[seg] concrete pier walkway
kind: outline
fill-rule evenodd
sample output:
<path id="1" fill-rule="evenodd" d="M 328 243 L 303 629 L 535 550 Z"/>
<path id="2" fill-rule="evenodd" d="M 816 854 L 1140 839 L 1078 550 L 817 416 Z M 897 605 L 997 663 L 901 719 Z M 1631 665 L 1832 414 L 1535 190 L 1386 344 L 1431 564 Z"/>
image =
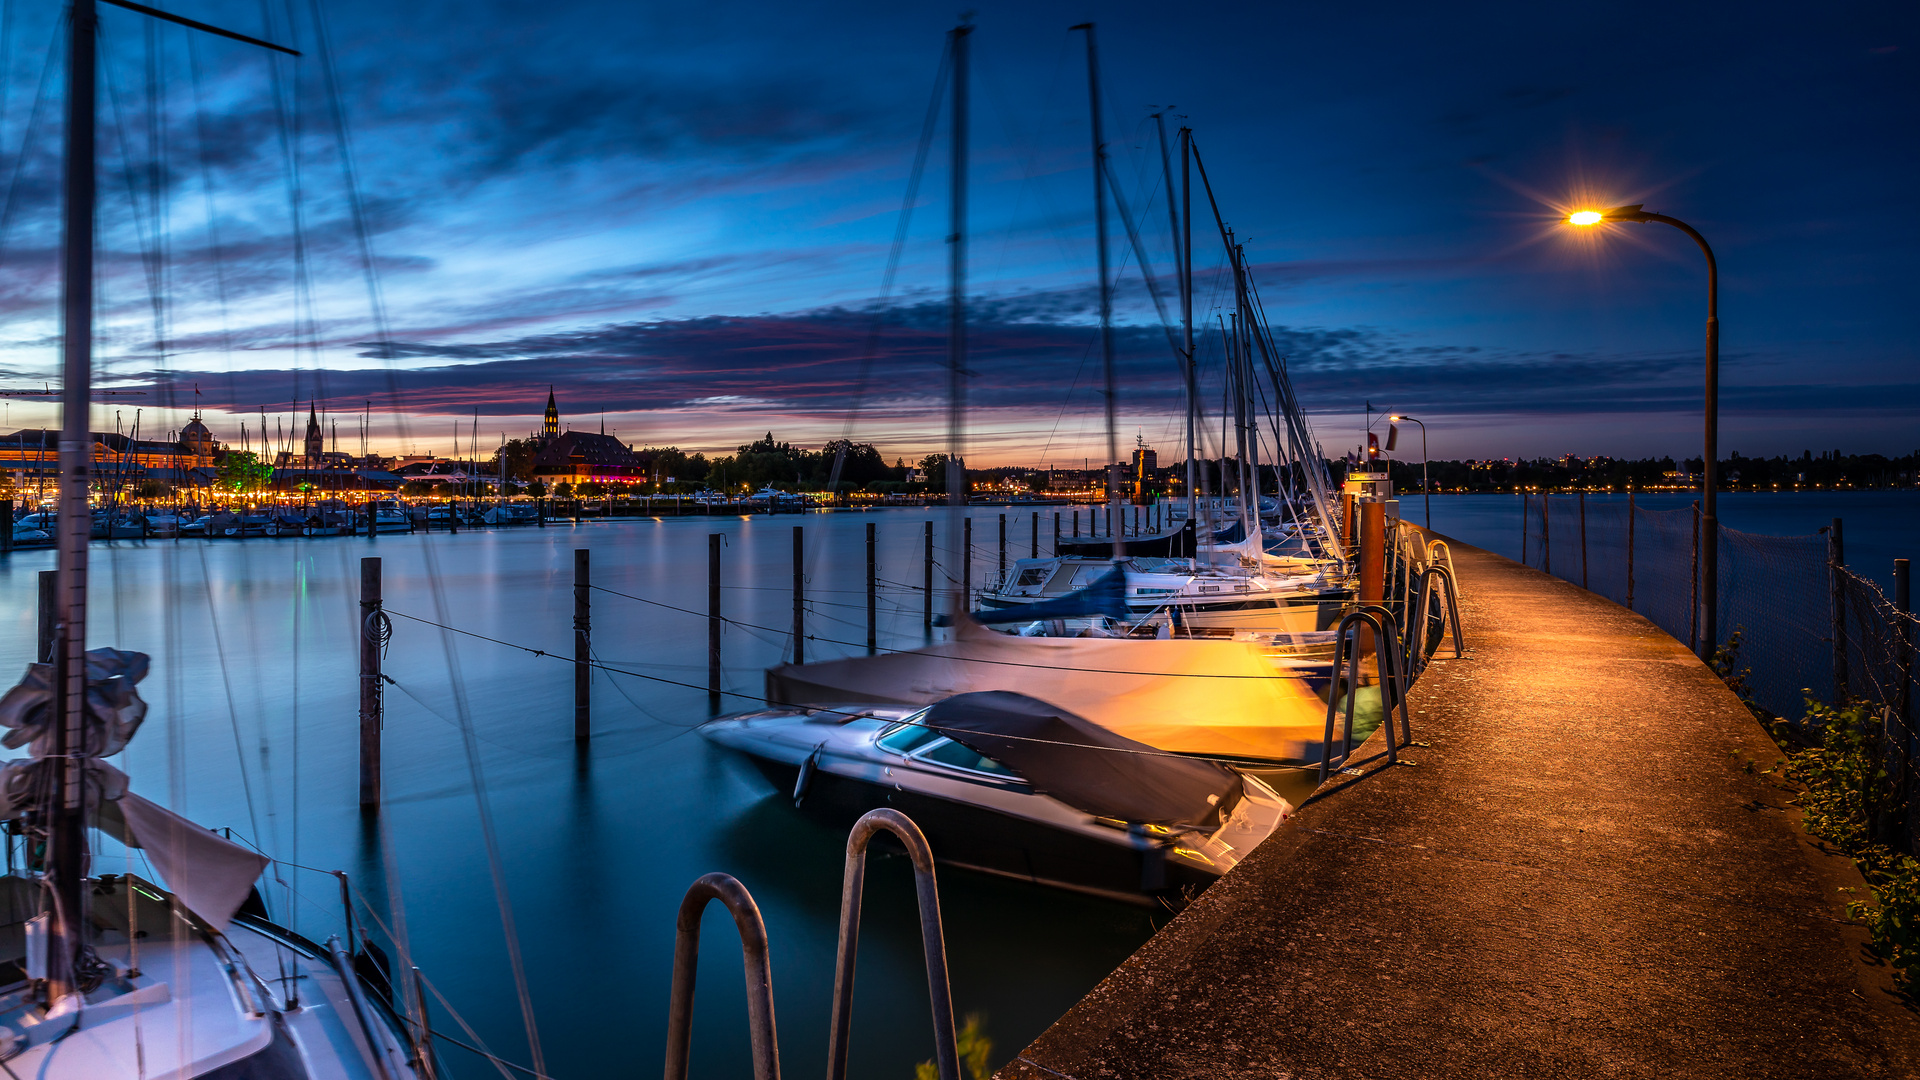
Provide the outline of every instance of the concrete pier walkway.
<path id="1" fill-rule="evenodd" d="M 1920 1077 L 1920 1022 L 1892 993 L 1889 973 L 1864 953 L 1865 931 L 1844 919 L 1845 887 L 1861 885 L 1850 860 L 1825 851 L 1801 831 L 1791 792 L 1761 773 L 1779 754 L 1730 691 L 1681 645 L 1642 618 L 1581 589 L 1486 552 L 1455 544 L 1469 656 L 1436 660 L 1411 698 L 1415 745 L 1393 769 L 1381 758 L 1320 792 L 1295 819 L 1169 925 L 999 1074 L 1020 1080 L 1222 1077 L 1723 1077 Z M 1383 748 L 1377 733 L 1355 762 Z"/>

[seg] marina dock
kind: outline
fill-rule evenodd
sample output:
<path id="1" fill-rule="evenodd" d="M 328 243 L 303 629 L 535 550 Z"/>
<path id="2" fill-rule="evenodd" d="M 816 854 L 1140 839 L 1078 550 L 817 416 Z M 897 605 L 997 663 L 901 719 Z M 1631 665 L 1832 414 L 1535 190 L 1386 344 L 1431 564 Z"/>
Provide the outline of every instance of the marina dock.
<path id="1" fill-rule="evenodd" d="M 1807 836 L 1790 788 L 1766 772 L 1782 755 L 1729 688 L 1682 645 L 1643 618 L 1584 590 L 1482 550 L 1454 544 L 1469 651 L 1460 659 L 1444 648 L 1410 696 L 1414 745 L 1389 767 L 1379 733 L 1298 811 L 1297 817 L 1175 919 L 998 1074 L 1007 1080 L 1209 1077 L 1887 1077 L 1920 1075 L 1920 1020 L 1904 1007 L 1843 908 L 1863 887 L 1852 861 Z"/>

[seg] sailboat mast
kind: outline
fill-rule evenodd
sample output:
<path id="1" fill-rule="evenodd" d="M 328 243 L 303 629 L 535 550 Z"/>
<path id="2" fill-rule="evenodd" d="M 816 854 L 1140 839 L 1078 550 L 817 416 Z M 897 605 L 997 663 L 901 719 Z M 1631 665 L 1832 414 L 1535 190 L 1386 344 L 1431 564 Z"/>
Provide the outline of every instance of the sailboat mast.
<path id="1" fill-rule="evenodd" d="M 1091 120 L 1098 276 L 1098 296 L 1107 442 L 1108 501 L 1111 515 L 1120 517 L 1120 482 L 1118 459 L 1115 362 L 1111 320 L 1111 298 L 1105 188 L 1105 144 L 1102 127 L 1095 26 L 1089 21 L 1070 28 L 1085 31 Z M 1118 533 L 1110 531 L 1113 542 L 1113 557 L 1119 559 L 1124 553 L 1124 544 Z"/>
<path id="2" fill-rule="evenodd" d="M 89 487 L 92 443 L 90 425 L 95 177 L 95 118 L 97 14 L 94 0 L 73 0 L 70 9 L 63 256 L 63 375 L 57 575 L 61 612 L 54 653 L 58 725 L 53 754 L 56 758 L 48 834 L 47 876 L 54 901 L 48 962 L 49 1003 L 76 991 L 75 970 L 84 943 L 83 882 L 86 861 L 83 813 L 82 738 L 85 703 L 87 560 L 90 528 Z"/>
<path id="3" fill-rule="evenodd" d="M 951 139 L 949 262 L 948 424 L 947 492 L 948 496 L 948 547 L 955 561 L 971 558 L 963 537 L 962 510 L 967 498 L 964 462 L 964 429 L 966 406 L 967 316 L 966 304 L 967 193 L 969 126 L 968 48 L 972 26 L 964 22 L 950 31 L 953 84 Z M 970 596 L 960 595 L 954 609 L 955 618 L 971 604 Z M 965 582 L 971 575 L 963 573 L 956 581 Z"/>
<path id="4" fill-rule="evenodd" d="M 1181 162 L 1181 233 L 1179 239 L 1181 254 L 1180 280 L 1185 362 L 1187 451 L 1186 474 L 1188 521 L 1197 523 L 1196 503 L 1197 471 L 1196 419 L 1198 411 L 1197 380 L 1193 317 L 1191 178 L 1191 129 L 1183 126 L 1180 130 Z"/>

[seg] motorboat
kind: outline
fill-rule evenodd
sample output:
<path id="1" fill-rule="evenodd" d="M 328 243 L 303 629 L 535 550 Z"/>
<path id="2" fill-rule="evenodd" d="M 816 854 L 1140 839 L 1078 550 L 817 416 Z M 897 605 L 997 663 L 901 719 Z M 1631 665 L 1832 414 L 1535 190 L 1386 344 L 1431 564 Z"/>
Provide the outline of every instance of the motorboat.
<path id="1" fill-rule="evenodd" d="M 529 503 L 506 503 L 490 508 L 481 518 L 481 523 L 490 526 L 508 526 L 533 525 L 537 523 L 539 516 L 537 507 Z"/>
<path id="2" fill-rule="evenodd" d="M 143 539 L 148 535 L 147 520 L 137 513 L 125 510 L 98 510 L 93 513 L 90 531 L 90 539 Z"/>
<path id="3" fill-rule="evenodd" d="M 15 523 L 12 528 L 12 543 L 14 548 L 38 547 L 49 546 L 54 543 L 54 534 L 50 531 L 22 523 Z"/>
<path id="4" fill-rule="evenodd" d="M 1324 568 L 1296 574 L 1250 572 L 1238 567 L 1218 567 L 1183 558 L 1125 558 L 1119 563 L 1125 574 L 1125 615 L 1118 620 L 1124 633 L 1143 626 L 1166 626 L 1171 636 L 1228 636 L 1244 631 L 1311 632 L 1330 628 L 1337 621 L 1341 606 L 1351 597 L 1351 589 Z M 985 612 L 1010 612 L 1086 589 L 1115 569 L 1114 560 L 1072 556 L 1016 560 L 1005 573 L 991 577 L 977 598 Z M 1066 632 L 1079 632 L 1100 623 L 1098 619 L 1083 617 L 1062 620 Z"/>
<path id="5" fill-rule="evenodd" d="M 1211 761 L 1157 750 L 1039 699 L 1009 690 L 957 694 L 920 709 L 867 705 L 768 709 L 708 721 L 699 728 L 704 737 L 747 758 L 763 775 L 805 811 L 848 819 L 880 806 L 892 806 L 918 822 L 943 861 L 988 873 L 1127 900 L 1190 897 L 1232 868 L 1292 814 L 1292 806 L 1259 779 Z"/>
<path id="6" fill-rule="evenodd" d="M 183 519 L 175 512 L 170 510 L 161 510 L 147 515 L 146 519 L 150 537 L 170 538 L 179 535 Z"/>
<path id="7" fill-rule="evenodd" d="M 372 505 L 370 512 L 372 520 L 372 531 L 376 533 L 409 532 L 414 530 L 414 523 L 404 507 L 392 502 L 380 502 Z"/>

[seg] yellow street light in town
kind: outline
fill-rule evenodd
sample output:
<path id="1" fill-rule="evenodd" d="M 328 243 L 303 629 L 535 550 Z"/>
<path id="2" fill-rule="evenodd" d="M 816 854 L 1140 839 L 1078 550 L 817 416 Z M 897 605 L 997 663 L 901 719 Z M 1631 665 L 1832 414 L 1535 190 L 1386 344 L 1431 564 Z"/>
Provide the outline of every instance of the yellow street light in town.
<path id="1" fill-rule="evenodd" d="M 1702 528 L 1709 540 L 1701 552 L 1702 654 L 1710 657 L 1717 646 L 1717 571 L 1718 537 L 1716 507 L 1718 371 L 1717 264 L 1714 253 L 1702 235 L 1688 224 L 1667 215 L 1646 211 L 1641 203 L 1605 209 L 1585 209 L 1568 214 L 1567 223 L 1588 228 L 1609 222 L 1666 223 L 1684 232 L 1696 242 L 1706 259 L 1708 294 L 1705 353 L 1704 468 L 1702 491 Z"/>

